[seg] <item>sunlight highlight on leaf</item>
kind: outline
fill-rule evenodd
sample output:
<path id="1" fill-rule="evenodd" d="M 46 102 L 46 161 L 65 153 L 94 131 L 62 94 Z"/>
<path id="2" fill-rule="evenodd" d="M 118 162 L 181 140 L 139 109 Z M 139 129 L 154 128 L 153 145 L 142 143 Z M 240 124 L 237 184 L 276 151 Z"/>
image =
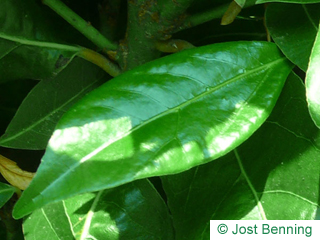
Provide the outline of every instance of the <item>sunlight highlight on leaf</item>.
<path id="1" fill-rule="evenodd" d="M 15 207 L 17 217 L 28 212 L 35 207 L 40 207 L 51 201 L 58 201 L 75 194 L 115 187 L 142 178 L 178 173 L 221 157 L 239 145 L 258 129 L 269 115 L 279 95 L 292 66 L 283 56 L 274 44 L 262 42 L 231 42 L 220 44 L 215 44 L 183 51 L 154 61 L 119 76 L 90 93 L 71 108 L 60 121 L 51 139 L 36 176 L 30 187 L 24 192 Z M 146 151 L 143 146 L 150 146 L 151 151 Z"/>
<path id="2" fill-rule="evenodd" d="M 320 31 L 318 31 L 313 48 L 311 53 L 309 66 L 307 71 L 306 82 L 306 88 L 308 104 L 310 114 L 314 122 L 319 129 L 320 127 L 320 70 L 319 72 L 320 64 Z"/>

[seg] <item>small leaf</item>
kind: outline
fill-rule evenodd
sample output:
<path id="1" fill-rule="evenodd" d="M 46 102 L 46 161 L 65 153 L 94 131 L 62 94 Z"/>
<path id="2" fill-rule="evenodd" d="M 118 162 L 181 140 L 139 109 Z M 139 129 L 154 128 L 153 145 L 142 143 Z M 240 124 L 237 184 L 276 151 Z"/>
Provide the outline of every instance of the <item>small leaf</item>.
<path id="1" fill-rule="evenodd" d="M 96 66 L 86 61 L 76 57 L 71 64 L 50 81 L 41 81 L 29 94 L 21 104 L 16 114 L 9 125 L 5 133 L 0 139 L 0 145 L 6 147 L 24 149 L 45 149 L 49 139 L 58 121 L 65 112 L 77 101 L 87 93 L 104 83 L 106 79 L 106 74 Z"/>
<path id="2" fill-rule="evenodd" d="M 236 150 L 213 162 L 196 167 L 186 172 L 175 175 L 161 177 L 168 199 L 168 203 L 173 219 L 177 240 L 184 239 L 205 239 L 209 239 L 209 220 L 257 220 L 261 219 L 278 220 L 312 220 L 316 218 L 320 200 L 319 190 L 320 154 L 320 130 L 315 127 L 308 113 L 305 97 L 305 90 L 301 80 L 295 74 L 291 74 L 288 79 L 281 95 L 271 115 L 259 130 Z"/>
<path id="3" fill-rule="evenodd" d="M 306 87 L 308 104 L 310 113 L 313 120 L 319 129 L 320 127 L 320 32 L 319 30 L 312 50 L 312 51 L 309 65 L 306 77 Z"/>
<path id="4" fill-rule="evenodd" d="M 54 26 L 48 23 L 44 11 L 33 1 L 13 0 L 0 0 L 0 7 L 0 83 L 8 80 L 25 79 L 45 79 L 53 77 L 63 69 L 72 59 L 81 48 L 64 44 L 61 40 L 59 42 L 56 36 Z"/>
<path id="5" fill-rule="evenodd" d="M 7 184 L 1 183 L 0 181 L 0 208 L 10 199 L 16 190 L 16 188 Z"/>
<path id="6" fill-rule="evenodd" d="M 248 138 L 253 132 L 257 130 L 269 115 L 280 93 L 287 76 L 291 70 L 291 66 L 274 44 L 263 42 L 230 42 L 191 49 L 151 62 L 117 77 L 90 93 L 71 108 L 60 121 L 50 141 L 35 178 L 15 206 L 14 215 L 20 217 L 52 201 L 62 200 L 75 194 L 109 188 L 139 179 L 148 177 L 182 172 L 194 166 L 208 162 L 222 156 L 236 147 Z"/>
<path id="7" fill-rule="evenodd" d="M 170 217 L 166 205 L 157 192 L 147 180 L 141 180 L 136 182 L 130 183 L 114 189 L 91 193 L 82 194 L 66 200 L 56 203 L 47 206 L 34 212 L 26 218 L 23 224 L 26 240 L 30 239 L 37 240 L 48 239 L 52 240 L 59 239 L 97 239 L 120 240 L 134 239 L 149 240 L 173 240 L 173 229 Z"/>
<path id="8" fill-rule="evenodd" d="M 16 162 L 13 161 L 1 155 L 0 156 L 0 172 L 3 176 L 11 185 L 16 187 L 22 190 L 25 190 L 28 186 L 32 179 L 34 175 L 34 173 L 28 172 L 23 170 L 17 166 Z"/>
<path id="9" fill-rule="evenodd" d="M 306 71 L 307 69 L 310 53 L 318 30 L 320 4 L 307 5 L 293 4 L 272 4 L 267 8 L 266 15 L 266 25 L 274 41 L 287 57 L 290 60 L 295 64 L 299 66 L 302 70 Z"/>
<path id="10" fill-rule="evenodd" d="M 235 1 L 232 1 L 229 6 L 227 10 L 224 14 L 221 21 L 221 25 L 228 25 L 232 23 L 240 12 L 241 12 L 243 6 L 239 5 L 240 4 Z"/>

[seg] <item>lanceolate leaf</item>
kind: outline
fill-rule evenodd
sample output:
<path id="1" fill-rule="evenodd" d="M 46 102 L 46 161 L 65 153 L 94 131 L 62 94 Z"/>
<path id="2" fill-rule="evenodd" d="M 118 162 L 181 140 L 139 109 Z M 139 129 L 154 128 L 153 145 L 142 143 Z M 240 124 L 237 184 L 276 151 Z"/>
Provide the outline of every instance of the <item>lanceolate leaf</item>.
<path id="1" fill-rule="evenodd" d="M 26 240 L 30 239 L 37 240 L 48 239 L 52 240 L 71 239 L 97 239 L 120 240 L 136 239 L 145 240 L 173 240 L 173 228 L 167 207 L 157 192 L 147 180 L 141 180 L 109 190 L 104 190 L 99 192 L 83 194 L 57 203 L 51 204 L 41 209 L 38 209 L 25 219 L 23 226 L 26 237 Z"/>
<path id="2" fill-rule="evenodd" d="M 99 190 L 112 187 L 146 177 L 176 173 L 187 170 L 194 166 L 208 162 L 222 156 L 247 139 L 268 117 L 278 97 L 291 67 L 274 44 L 263 42 L 233 42 L 218 44 L 183 51 L 147 64 L 124 74 L 103 85 L 89 94 L 70 109 L 60 121 L 51 139 L 34 180 L 17 203 L 14 211 L 15 217 L 21 217 L 35 209 L 55 200 L 60 200 L 78 193 Z"/>
<path id="3" fill-rule="evenodd" d="M 87 93 L 102 84 L 106 79 L 106 74 L 98 67 L 82 59 L 75 58 L 71 64 L 50 81 L 41 81 L 29 94 L 25 99 L 19 108 L 15 116 L 8 127 L 5 134 L 0 139 L 0 145 L 5 147 L 25 149 L 45 149 L 49 139 L 59 119 L 73 104 Z"/>
<path id="4" fill-rule="evenodd" d="M 306 84 L 307 98 L 309 106 L 309 110 L 312 118 L 316 125 L 320 128 L 320 32 L 319 30 L 313 47 L 313 48 L 310 59 L 309 67 L 307 73 L 306 80 Z"/>
<path id="5" fill-rule="evenodd" d="M 308 113 L 302 81 L 296 75 L 291 74 L 275 107 L 270 117 L 258 131 L 242 145 L 225 156 L 213 162 L 192 169 L 186 172 L 175 175 L 162 177 L 164 187 L 167 194 L 169 207 L 172 214 L 177 240 L 186 239 L 209 239 L 209 220 L 220 219 L 239 220 L 260 219 L 279 220 L 283 219 L 294 220 L 306 220 L 314 219 L 319 205 L 320 139 L 320 132 L 314 125 Z"/>
<path id="6" fill-rule="evenodd" d="M 318 29 L 318 25 L 320 17 L 319 13 L 320 9 L 320 4 L 305 5 L 297 4 L 272 4 L 267 7 L 266 16 L 266 23 L 269 31 L 274 41 L 288 58 L 290 60 L 299 67 L 306 72 L 311 51 Z"/>
<path id="7" fill-rule="evenodd" d="M 0 208 L 10 199 L 16 190 L 15 187 L 2 183 L 0 183 Z"/>
<path id="8" fill-rule="evenodd" d="M 35 79 L 46 79 L 52 77 L 64 68 L 80 49 L 78 47 L 57 43 L 57 38 L 54 34 L 54 29 L 52 25 L 48 24 L 44 14 L 39 7 L 34 1 L 12 0 L 1 0 L 0 5 L 0 83 L 6 81 L 14 79 L 24 79 L 28 78 Z"/>

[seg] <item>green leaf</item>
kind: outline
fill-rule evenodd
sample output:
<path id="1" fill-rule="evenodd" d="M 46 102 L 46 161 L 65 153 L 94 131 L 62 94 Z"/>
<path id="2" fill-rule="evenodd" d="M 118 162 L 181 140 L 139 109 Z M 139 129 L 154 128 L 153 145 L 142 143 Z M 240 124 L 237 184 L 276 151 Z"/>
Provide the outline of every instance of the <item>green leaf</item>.
<path id="1" fill-rule="evenodd" d="M 299 66 L 302 70 L 306 71 L 307 69 L 310 53 L 318 30 L 320 4 L 310 5 L 280 4 L 273 4 L 268 7 L 266 13 L 266 21 L 267 27 L 273 39 L 278 46 L 287 57 L 290 60 L 295 64 Z"/>
<path id="2" fill-rule="evenodd" d="M 0 182 L 0 208 L 10 199 L 16 190 L 16 188 L 10 185 L 6 184 Z"/>
<path id="3" fill-rule="evenodd" d="M 0 122 L 0 135 L 4 134 L 7 127 L 14 116 L 21 103 L 31 90 L 39 81 L 33 80 L 18 80 L 16 81 L 11 81 L 4 83 L 0 84 L 0 117 L 1 115 Z"/>
<path id="4" fill-rule="evenodd" d="M 258 129 L 269 115 L 280 93 L 287 76 L 291 70 L 291 66 L 274 44 L 265 42 L 231 42 L 192 49 L 157 60 L 123 74 L 90 93 L 71 108 L 60 121 L 49 143 L 41 164 L 35 177 L 15 206 L 14 215 L 18 218 L 52 201 L 62 200 L 75 194 L 117 186 L 137 179 L 181 172 L 194 166 L 208 162 L 222 156 L 239 145 Z"/>
<path id="5" fill-rule="evenodd" d="M 42 209 L 38 209 L 25 219 L 23 226 L 25 234 L 26 240 L 31 239 L 38 240 L 47 239 L 53 240 L 70 239 L 97 239 L 120 240 L 138 239 L 145 240 L 159 239 L 167 240 L 174 239 L 172 223 L 166 205 L 149 181 L 145 180 L 140 180 L 114 189 L 80 195 L 74 197 L 60 202 L 48 205 Z"/>
<path id="6" fill-rule="evenodd" d="M 320 72 L 319 68 L 320 64 L 320 32 L 319 30 L 312 50 L 312 51 L 309 65 L 306 77 L 306 83 L 307 99 L 310 113 L 313 120 L 316 125 L 320 128 Z"/>
<path id="7" fill-rule="evenodd" d="M 13 0 L 1 0 L 0 5 L 0 83 L 6 81 L 14 79 L 45 79 L 53 77 L 63 69 L 81 48 L 63 44 L 60 39 L 59 44 L 55 34 L 54 25 L 48 23 L 46 16 L 40 7 L 33 1 Z"/>
<path id="8" fill-rule="evenodd" d="M 58 121 L 65 112 L 77 101 L 87 93 L 105 82 L 106 74 L 98 67 L 80 58 L 76 58 L 66 68 L 50 81 L 41 81 L 29 94 L 22 103 L 15 116 L 8 127 L 5 134 L 0 139 L 0 145 L 5 147 L 25 149 L 45 149 L 50 138 Z"/>
<path id="9" fill-rule="evenodd" d="M 295 74 L 291 74 L 271 115 L 261 128 L 250 138 L 237 149 L 218 160 L 202 165 L 180 174 L 162 177 L 164 188 L 167 194 L 169 207 L 172 214 L 177 239 L 207 239 L 209 235 L 209 220 L 221 219 L 238 220 L 260 219 L 281 220 L 295 220 L 314 219 L 319 206 L 320 132 L 314 125 L 308 113 L 304 88 L 301 80 Z"/>
<path id="10" fill-rule="evenodd" d="M 320 3 L 320 0 L 257 0 L 256 3 L 257 4 L 264 3 L 275 2 L 290 3 L 305 4 L 316 3 Z"/>

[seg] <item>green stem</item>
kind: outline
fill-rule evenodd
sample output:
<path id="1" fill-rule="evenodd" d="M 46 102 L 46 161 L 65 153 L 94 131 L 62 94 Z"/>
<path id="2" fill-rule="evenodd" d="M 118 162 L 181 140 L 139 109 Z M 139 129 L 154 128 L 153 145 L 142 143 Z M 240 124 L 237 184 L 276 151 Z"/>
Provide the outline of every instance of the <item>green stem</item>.
<path id="1" fill-rule="evenodd" d="M 114 43 L 105 38 L 101 33 L 78 15 L 65 5 L 65 4 L 58 0 L 43 0 L 42 3 L 48 6 L 63 18 L 79 31 L 96 45 L 105 51 L 108 50 L 116 50 L 118 46 Z"/>
<path id="2" fill-rule="evenodd" d="M 159 23 L 159 12 L 157 11 L 157 7 L 156 0 L 144 1 L 146 0 L 136 0 L 134 1 L 128 1 L 128 22 L 127 27 L 126 36 L 124 40 L 120 42 L 119 47 L 118 56 L 117 56 L 120 67 L 121 66 L 122 70 L 126 71 L 150 61 L 159 58 L 162 54 L 155 48 L 155 41 L 160 38 L 156 34 L 158 33 Z"/>
<path id="3" fill-rule="evenodd" d="M 204 23 L 212 20 L 222 18 L 222 17 L 227 10 L 229 6 L 231 1 L 228 3 L 201 13 L 192 15 L 186 18 L 186 19 L 183 25 L 178 28 L 180 29 L 176 29 L 176 32 L 193 27 Z M 247 0 L 246 4 L 243 8 L 249 7 L 255 5 L 255 0 Z"/>
<path id="4" fill-rule="evenodd" d="M 133 1 L 128 1 L 128 21 L 126 35 L 125 39 L 119 44 L 119 49 L 117 57 L 120 65 L 123 70 L 126 71 L 160 57 L 162 53 L 159 51 L 170 52 L 174 52 L 185 47 L 186 44 L 181 42 L 173 42 L 171 46 L 169 42 L 160 42 L 170 39 L 174 29 L 182 24 L 186 16 L 185 12 L 193 0 L 135 0 Z"/>

